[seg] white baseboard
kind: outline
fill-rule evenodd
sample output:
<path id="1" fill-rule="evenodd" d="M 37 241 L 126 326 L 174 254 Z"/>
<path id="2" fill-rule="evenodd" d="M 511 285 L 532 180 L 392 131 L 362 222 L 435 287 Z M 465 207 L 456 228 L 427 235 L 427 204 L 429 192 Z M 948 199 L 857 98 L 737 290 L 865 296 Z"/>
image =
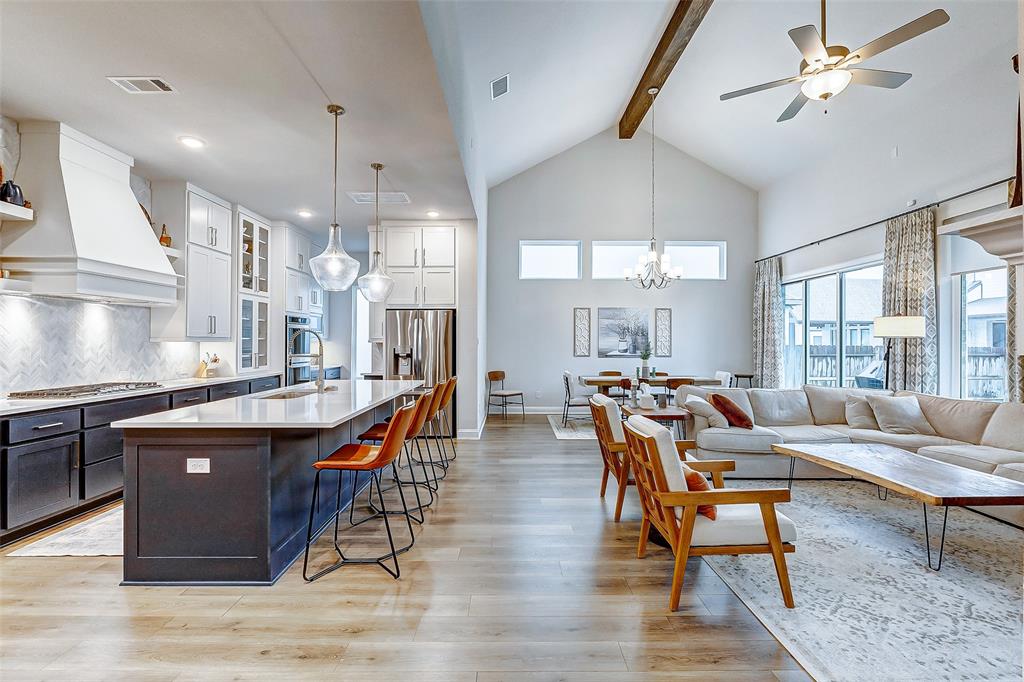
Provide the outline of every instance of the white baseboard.
<path id="1" fill-rule="evenodd" d="M 456 437 L 461 440 L 480 440 L 484 426 L 482 423 L 481 426 L 476 429 L 459 429 L 457 432 Z"/>
<path id="2" fill-rule="evenodd" d="M 552 414 L 561 415 L 564 407 L 560 406 L 526 406 L 524 411 L 528 414 Z M 521 414 L 522 408 L 518 405 L 513 406 L 509 404 L 508 411 L 508 415 Z M 500 417 L 501 413 L 496 407 L 493 411 L 489 413 L 489 417 Z M 571 415 L 584 408 L 573 408 L 570 412 Z"/>

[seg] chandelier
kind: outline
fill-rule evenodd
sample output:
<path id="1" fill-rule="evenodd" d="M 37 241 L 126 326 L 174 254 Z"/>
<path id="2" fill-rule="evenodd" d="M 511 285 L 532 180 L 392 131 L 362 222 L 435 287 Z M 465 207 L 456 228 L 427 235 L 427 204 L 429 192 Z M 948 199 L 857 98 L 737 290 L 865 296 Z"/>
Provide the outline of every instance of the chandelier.
<path id="1" fill-rule="evenodd" d="M 379 248 L 380 221 L 379 212 L 379 175 L 384 166 L 380 163 L 372 163 L 371 167 L 375 172 L 375 216 L 374 249 L 370 271 L 358 279 L 358 288 L 369 302 L 374 303 L 386 301 L 394 288 L 395 282 L 384 269 Z"/>
<path id="2" fill-rule="evenodd" d="M 338 118 L 346 112 L 340 105 L 330 104 L 327 108 L 328 113 L 334 116 L 334 156 L 333 179 L 333 219 L 330 227 L 328 245 L 321 254 L 310 259 L 309 264 L 314 277 L 321 287 L 328 291 L 345 291 L 352 285 L 358 274 L 360 263 L 346 252 L 342 244 L 341 229 L 338 223 L 337 212 L 338 145 Z"/>
<path id="3" fill-rule="evenodd" d="M 654 99 L 658 92 L 658 88 L 650 88 L 647 93 L 652 97 L 651 114 L 651 234 L 648 253 L 639 255 L 636 266 L 632 268 L 626 268 L 624 272 L 625 280 L 632 282 L 637 288 L 646 289 L 664 289 L 673 282 L 682 278 L 683 271 L 681 266 L 672 267 L 670 255 L 666 252 L 658 254 L 654 229 L 655 225 L 655 109 Z"/>

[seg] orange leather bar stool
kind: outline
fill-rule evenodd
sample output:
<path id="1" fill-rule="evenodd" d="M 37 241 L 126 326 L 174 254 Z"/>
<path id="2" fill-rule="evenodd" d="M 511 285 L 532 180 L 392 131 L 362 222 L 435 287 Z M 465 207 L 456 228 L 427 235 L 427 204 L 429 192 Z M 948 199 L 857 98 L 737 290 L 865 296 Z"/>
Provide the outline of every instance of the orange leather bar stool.
<path id="1" fill-rule="evenodd" d="M 396 461 L 396 485 L 413 485 L 417 503 L 415 510 L 419 515 L 412 515 L 412 520 L 422 524 L 424 519 L 423 509 L 434 502 L 436 486 L 431 486 L 426 462 L 419 461 L 424 480 L 417 480 L 416 470 L 409 443 L 415 440 L 422 430 L 433 398 L 429 392 L 419 395 L 414 404 L 414 413 L 405 437 L 403 448 L 406 458 L 406 468 L 410 471 L 411 480 L 402 479 L 400 457 Z M 367 441 L 383 441 L 391 422 L 382 422 L 375 424 L 357 437 L 361 444 Z M 425 504 L 421 499 L 419 489 L 422 485 L 427 488 L 430 498 Z M 368 519 L 358 522 L 354 522 L 353 505 L 350 509 L 350 524 L 357 525 Z M 369 506 L 376 512 L 380 513 L 370 499 Z M 384 490 L 394 489 L 394 485 Z"/>
<path id="2" fill-rule="evenodd" d="M 440 423 L 439 416 L 440 409 L 445 397 L 447 382 L 435 384 L 433 391 L 434 398 L 427 416 L 426 429 L 429 433 L 424 435 L 425 441 L 429 444 L 428 437 L 433 439 L 438 450 L 440 460 L 439 464 L 445 472 L 441 475 L 442 480 L 447 474 L 447 470 L 450 463 L 441 430 L 437 425 Z"/>
<path id="3" fill-rule="evenodd" d="M 441 428 L 442 435 L 447 432 L 452 451 L 450 458 L 452 460 L 456 459 L 457 454 L 453 430 L 447 414 L 448 409 L 452 401 L 455 392 L 457 381 L 457 377 L 452 376 L 445 383 L 444 391 L 438 413 L 438 423 Z"/>
<path id="4" fill-rule="evenodd" d="M 339 523 L 341 507 L 342 472 L 370 472 L 372 485 L 376 486 L 382 509 L 386 512 L 380 482 L 382 469 L 390 465 L 394 468 L 394 462 L 401 451 L 415 409 L 413 405 L 406 405 L 396 412 L 379 447 L 360 444 L 346 444 L 329 456 L 314 463 L 315 475 L 309 517 L 303 565 L 303 579 L 310 582 L 347 564 L 378 564 L 396 579 L 401 575 L 397 556 L 410 549 L 416 540 L 402 488 L 398 487 L 411 539 L 408 545 L 396 549 L 387 513 L 382 514 L 391 552 L 377 557 L 347 558 L 338 544 Z M 314 514 L 317 506 L 320 478 L 322 471 L 336 471 L 338 475 L 336 506 L 333 516 L 334 530 L 334 548 L 340 560 L 309 577 L 308 573 L 309 546 L 322 534 L 331 523 L 330 519 L 314 532 L 313 527 Z M 352 504 L 355 496 L 357 473 L 352 482 Z M 383 562 L 390 557 L 394 564 L 393 569 Z"/>

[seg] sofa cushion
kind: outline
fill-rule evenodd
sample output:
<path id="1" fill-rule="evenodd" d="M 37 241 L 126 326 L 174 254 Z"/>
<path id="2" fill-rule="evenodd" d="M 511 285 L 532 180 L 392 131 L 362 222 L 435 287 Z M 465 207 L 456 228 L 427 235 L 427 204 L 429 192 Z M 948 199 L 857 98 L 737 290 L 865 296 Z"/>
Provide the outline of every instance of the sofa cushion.
<path id="1" fill-rule="evenodd" d="M 849 396 L 864 396 L 869 394 L 886 395 L 891 395 L 891 391 L 882 391 L 878 390 L 804 385 L 803 390 L 806 394 L 815 425 L 824 425 L 846 422 L 846 406 Z"/>
<path id="2" fill-rule="evenodd" d="M 980 444 L 987 446 L 1018 450 L 1024 450 L 1024 403 L 1003 403 L 997 407 L 983 433 Z"/>
<path id="3" fill-rule="evenodd" d="M 970 400 L 955 399 L 939 396 L 900 391 L 897 396 L 915 396 L 925 417 L 938 435 L 970 443 L 980 443 L 987 425 L 999 405 L 995 403 Z M 1023 413 L 1020 419 L 1024 419 Z"/>
<path id="4" fill-rule="evenodd" d="M 710 428 L 700 431 L 697 435 L 698 447 L 705 450 L 714 450 L 723 452 L 762 453 L 774 454 L 771 445 L 783 443 L 782 437 L 770 429 L 754 425 L 752 429 L 728 428 Z"/>
<path id="5" fill-rule="evenodd" d="M 956 446 L 934 446 L 924 447 L 918 450 L 918 454 L 934 459 L 985 473 L 994 473 L 996 468 L 1001 465 L 1019 463 L 1024 462 L 1024 453 L 1014 450 L 969 444 Z"/>
<path id="6" fill-rule="evenodd" d="M 882 431 L 894 434 L 910 434 L 937 435 L 934 429 L 925 417 L 916 396 L 889 397 L 885 396 L 866 396 Z"/>
<path id="7" fill-rule="evenodd" d="M 774 426 L 770 429 L 782 437 L 784 443 L 850 443 L 850 438 L 846 435 L 822 426 L 812 425 L 796 425 L 792 426 Z"/>
<path id="8" fill-rule="evenodd" d="M 762 426 L 793 425 L 810 424 L 814 423 L 806 393 L 801 389 L 749 389 L 748 393 L 753 409 L 754 422 Z"/>
<path id="9" fill-rule="evenodd" d="M 898 434 L 866 429 L 851 429 L 847 432 L 853 443 L 880 443 L 914 452 L 923 447 L 934 446 L 967 445 L 969 444 L 935 435 L 911 434 Z"/>
<path id="10" fill-rule="evenodd" d="M 715 394 L 725 396 L 731 400 L 753 420 L 754 415 L 754 411 L 748 395 L 748 389 L 742 388 L 719 388 L 715 387 L 707 389 L 700 389 L 691 386 L 688 394 L 697 395 L 711 402 L 710 395 Z"/>
<path id="11" fill-rule="evenodd" d="M 845 422 L 853 428 L 858 428 L 876 430 L 881 430 L 866 396 L 851 395 L 847 397 L 845 409 Z"/>
<path id="12" fill-rule="evenodd" d="M 681 405 L 694 415 L 704 417 L 707 421 L 709 427 L 722 428 L 730 426 L 724 415 L 720 412 L 706 400 L 696 395 L 689 395 Z"/>
<path id="13" fill-rule="evenodd" d="M 1014 463 L 998 465 L 992 473 L 995 475 L 1010 479 L 1024 483 L 1024 463 L 1016 462 Z"/>
<path id="14" fill-rule="evenodd" d="M 764 529 L 764 524 L 759 505 L 755 504 L 719 505 L 717 519 L 713 521 L 703 516 L 696 517 L 690 546 L 707 546 L 767 544 L 767 539 Z M 791 520 L 780 512 L 776 512 L 782 542 L 796 542 L 797 535 L 795 526 Z M 681 508 L 676 508 L 677 515 L 681 515 Z"/>
<path id="15" fill-rule="evenodd" d="M 608 396 L 599 393 L 591 396 L 590 401 L 604 411 L 610 425 L 611 434 L 614 441 L 618 443 L 625 442 L 620 409 L 618 403 L 613 399 Z"/>
<path id="16" fill-rule="evenodd" d="M 656 456 L 662 467 L 668 489 L 674 492 L 685 492 L 689 490 L 685 478 L 685 471 L 690 468 L 684 466 L 680 460 L 671 432 L 664 426 L 643 416 L 635 415 L 628 418 L 628 424 L 637 431 L 646 436 L 654 438 L 657 451 Z"/>
<path id="17" fill-rule="evenodd" d="M 710 395 L 710 404 L 724 416 L 731 427 L 736 427 L 744 429 L 751 429 L 753 425 L 753 421 L 750 415 L 746 412 L 734 402 L 725 396 L 714 393 Z"/>

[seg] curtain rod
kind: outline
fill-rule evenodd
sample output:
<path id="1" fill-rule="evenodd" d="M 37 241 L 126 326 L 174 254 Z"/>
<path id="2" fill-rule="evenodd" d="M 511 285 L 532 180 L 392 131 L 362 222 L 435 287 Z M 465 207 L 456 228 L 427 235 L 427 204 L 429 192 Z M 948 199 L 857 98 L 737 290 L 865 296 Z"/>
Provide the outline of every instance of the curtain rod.
<path id="1" fill-rule="evenodd" d="M 778 257 L 809 247 L 819 245 L 824 242 L 845 236 L 880 224 L 894 219 L 908 215 L 927 208 L 933 208 L 953 200 L 1008 182 L 1014 178 L 1006 178 L 1006 179 L 993 182 L 978 188 L 966 191 L 956 195 L 919 207 L 867 224 L 854 228 L 798 246 L 793 247 L 773 255 L 755 259 L 755 263 Z"/>

